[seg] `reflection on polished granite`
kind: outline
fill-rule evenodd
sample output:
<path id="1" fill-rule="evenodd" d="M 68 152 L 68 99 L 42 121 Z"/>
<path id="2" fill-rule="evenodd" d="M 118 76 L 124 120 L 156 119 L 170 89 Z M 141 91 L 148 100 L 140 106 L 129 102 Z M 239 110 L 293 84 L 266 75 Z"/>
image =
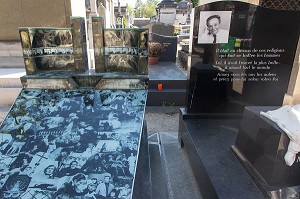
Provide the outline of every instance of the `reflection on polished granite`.
<path id="1" fill-rule="evenodd" d="M 50 71 L 42 73 L 31 75 L 26 75 L 21 78 L 23 88 L 29 88 L 52 89 L 75 89 L 84 88 L 107 89 L 148 89 L 148 75 L 140 75 L 124 72 L 95 73 L 95 70 L 90 70 L 83 73 L 78 73 L 71 71 Z"/>
<path id="2" fill-rule="evenodd" d="M 67 197 L 74 198 L 85 196 L 92 198 L 102 198 L 116 196 L 120 198 L 132 198 L 133 186 L 142 131 L 147 92 L 146 90 L 94 90 L 88 89 L 69 90 L 23 89 L 0 127 L 0 150 L 1 198 L 63 198 Z"/>

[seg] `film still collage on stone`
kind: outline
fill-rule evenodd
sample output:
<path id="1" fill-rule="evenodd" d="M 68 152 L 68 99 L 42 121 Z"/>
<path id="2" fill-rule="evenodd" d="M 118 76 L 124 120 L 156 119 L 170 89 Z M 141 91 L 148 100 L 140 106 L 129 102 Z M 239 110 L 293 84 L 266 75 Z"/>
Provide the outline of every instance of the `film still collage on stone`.
<path id="1" fill-rule="evenodd" d="M 120 30 L 108 29 L 104 29 L 104 35 L 105 57 L 108 71 L 121 71 L 132 72 L 136 73 L 139 71 L 142 73 L 146 73 L 148 64 L 147 58 L 148 56 L 148 44 L 147 46 L 148 38 L 148 31 L 145 29 L 136 29 L 138 30 L 130 29 Z"/>
<path id="2" fill-rule="evenodd" d="M 50 90 L 23 89 L 0 128 L 0 198 L 42 199 L 53 198 L 121 198 L 125 199 L 131 198 L 133 183 L 144 116 L 146 97 L 146 90 Z"/>
<path id="3" fill-rule="evenodd" d="M 23 51 L 23 55 L 26 69 L 35 66 L 37 70 L 49 69 L 70 68 L 74 66 L 73 48 L 72 33 L 71 29 L 48 29 L 42 28 L 38 29 L 32 28 L 25 28 L 20 30 L 20 34 Z"/>

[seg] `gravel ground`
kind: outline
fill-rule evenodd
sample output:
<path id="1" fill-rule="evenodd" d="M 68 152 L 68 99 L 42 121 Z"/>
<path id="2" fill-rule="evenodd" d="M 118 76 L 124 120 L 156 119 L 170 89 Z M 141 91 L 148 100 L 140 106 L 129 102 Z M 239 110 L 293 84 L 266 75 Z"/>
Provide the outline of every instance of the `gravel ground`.
<path id="1" fill-rule="evenodd" d="M 159 132 L 178 132 L 179 118 L 179 108 L 181 107 L 163 107 L 156 106 L 152 107 L 146 107 L 145 118 L 145 119 L 147 123 L 148 132 L 148 136 L 154 133 Z"/>

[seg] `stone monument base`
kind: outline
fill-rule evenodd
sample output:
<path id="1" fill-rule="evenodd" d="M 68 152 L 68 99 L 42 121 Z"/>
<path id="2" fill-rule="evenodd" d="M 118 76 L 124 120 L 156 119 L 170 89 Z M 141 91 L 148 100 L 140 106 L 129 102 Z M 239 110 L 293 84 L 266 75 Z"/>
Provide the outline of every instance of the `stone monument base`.
<path id="1" fill-rule="evenodd" d="M 285 132 L 280 129 L 275 123 L 260 115 L 261 111 L 265 112 L 270 110 L 274 110 L 280 108 L 277 106 L 250 106 L 245 108 L 236 141 L 234 146 L 232 146 L 232 150 L 238 159 L 257 185 L 265 194 L 279 197 L 280 195 L 284 198 L 288 198 L 299 197 L 299 192 L 300 176 L 299 157 L 296 155 L 296 160 L 292 166 L 288 166 L 285 164 L 284 157 L 288 147 L 289 139 Z"/>
<path id="2" fill-rule="evenodd" d="M 240 146 L 235 142 L 239 140 L 240 134 L 239 129 L 242 128 L 242 119 L 237 115 L 220 115 L 217 117 L 214 115 L 208 115 L 192 114 L 186 113 L 185 109 L 181 109 L 179 120 L 179 141 L 182 147 L 186 152 L 201 194 L 203 198 L 246 198 L 250 199 L 257 198 L 299 198 L 299 186 L 275 186 L 267 186 L 266 182 L 258 172 L 253 169 L 253 165 L 240 151 L 236 145 Z M 252 151 L 257 150 L 253 146 Z M 250 132 L 251 128 L 247 127 L 247 128 Z M 251 125 L 255 126 L 256 124 Z"/>
<path id="3" fill-rule="evenodd" d="M 184 106 L 185 101 L 187 78 L 184 74 L 178 67 L 175 63 L 169 62 L 159 62 L 155 65 L 150 65 L 148 69 L 149 74 L 148 91 L 147 106 Z M 160 83 L 162 86 L 162 90 L 158 90 L 158 86 Z"/>

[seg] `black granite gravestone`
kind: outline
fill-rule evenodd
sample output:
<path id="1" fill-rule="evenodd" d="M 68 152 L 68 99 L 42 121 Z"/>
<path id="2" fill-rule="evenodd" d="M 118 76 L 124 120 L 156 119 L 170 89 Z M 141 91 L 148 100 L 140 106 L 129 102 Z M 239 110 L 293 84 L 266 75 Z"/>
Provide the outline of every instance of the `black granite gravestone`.
<path id="1" fill-rule="evenodd" d="M 159 61 L 162 62 L 176 62 L 177 44 L 177 37 L 175 36 L 166 36 L 153 33 L 152 34 L 152 41 L 158 42 L 164 45 L 165 49 L 166 49 L 159 57 Z"/>
<path id="2" fill-rule="evenodd" d="M 227 1 L 229 2 L 217 2 L 198 7 L 195 10 L 193 31 L 192 54 L 190 76 L 190 81 L 189 92 L 187 98 L 187 108 L 188 112 L 215 113 L 242 113 L 243 109 L 246 105 L 281 105 L 287 89 L 294 59 L 299 36 L 300 26 L 298 22 L 300 18 L 300 12 L 292 11 L 269 9 L 241 2 Z M 216 18 L 217 14 L 221 18 L 219 28 L 220 30 L 218 34 L 225 33 L 223 36 L 219 35 L 219 39 L 214 45 L 212 38 L 208 32 L 207 21 L 211 16 Z M 198 73 L 202 73 L 202 68 L 203 64 L 219 69 L 219 71 L 228 70 L 231 75 L 225 77 L 217 72 L 212 76 L 204 81 Z M 226 96 L 221 99 L 215 94 L 215 90 L 211 88 L 211 92 L 202 92 L 207 86 L 213 84 L 221 88 L 226 83 L 230 88 Z M 199 102 L 199 99 L 207 99 L 206 103 L 213 108 L 209 109 L 202 109 L 203 100 Z"/>
<path id="3" fill-rule="evenodd" d="M 281 106 L 287 89 L 296 53 L 300 30 L 300 12 L 294 11 L 270 9 L 238 1 L 219 1 L 197 7 L 194 11 L 192 46 L 191 62 L 190 63 L 188 93 L 186 97 L 186 108 L 181 110 L 178 138 L 181 144 L 187 152 L 197 182 L 203 198 L 262 198 L 266 197 L 279 198 L 299 198 L 300 194 L 300 174 L 298 161 L 291 167 L 286 166 L 283 157 L 286 151 L 289 139 L 276 125 L 259 115 L 259 110 L 265 110 Z M 245 107 L 256 106 L 256 108 L 246 109 L 242 119 L 242 114 Z M 237 158 L 232 157 L 230 145 Z"/>

